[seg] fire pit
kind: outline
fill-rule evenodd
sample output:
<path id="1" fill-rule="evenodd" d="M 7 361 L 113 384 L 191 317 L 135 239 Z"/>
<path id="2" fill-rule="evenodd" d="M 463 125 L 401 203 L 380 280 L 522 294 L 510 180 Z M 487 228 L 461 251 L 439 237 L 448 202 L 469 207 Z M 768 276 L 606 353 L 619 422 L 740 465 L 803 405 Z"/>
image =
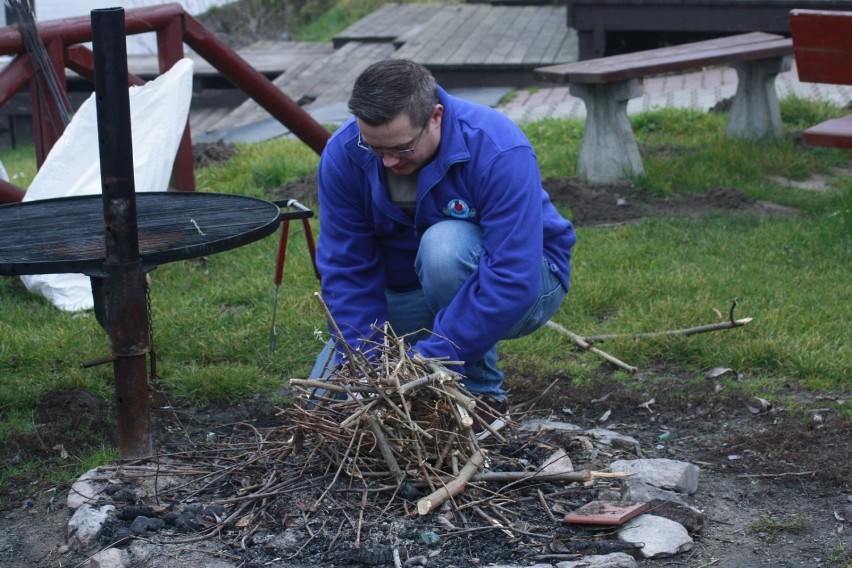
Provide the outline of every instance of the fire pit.
<path id="1" fill-rule="evenodd" d="M 152 454 L 147 377 L 147 366 L 150 344 L 145 274 L 160 264 L 231 249 L 269 235 L 276 229 L 282 214 L 275 203 L 239 196 L 168 192 L 135 194 L 124 14 L 122 7 L 91 11 L 102 195 L 55 199 L 8 205 L 0 208 L 0 276 L 70 272 L 91 276 L 96 316 L 110 337 L 113 354 L 101 361 L 113 363 L 121 459 L 147 458 Z"/>

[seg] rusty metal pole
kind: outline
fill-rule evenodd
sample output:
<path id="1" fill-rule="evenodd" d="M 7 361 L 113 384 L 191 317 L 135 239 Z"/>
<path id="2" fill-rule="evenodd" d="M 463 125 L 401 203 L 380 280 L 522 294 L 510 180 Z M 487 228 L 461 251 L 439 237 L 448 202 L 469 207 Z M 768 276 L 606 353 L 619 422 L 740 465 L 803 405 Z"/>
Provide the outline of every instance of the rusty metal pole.
<path id="1" fill-rule="evenodd" d="M 105 277 L 102 288 L 107 328 L 112 344 L 120 452 L 121 459 L 135 459 L 151 456 L 152 450 L 147 373 L 147 357 L 150 347 L 145 278 L 139 253 L 128 81 L 124 8 L 106 8 L 91 11 L 98 130 L 105 233 Z"/>

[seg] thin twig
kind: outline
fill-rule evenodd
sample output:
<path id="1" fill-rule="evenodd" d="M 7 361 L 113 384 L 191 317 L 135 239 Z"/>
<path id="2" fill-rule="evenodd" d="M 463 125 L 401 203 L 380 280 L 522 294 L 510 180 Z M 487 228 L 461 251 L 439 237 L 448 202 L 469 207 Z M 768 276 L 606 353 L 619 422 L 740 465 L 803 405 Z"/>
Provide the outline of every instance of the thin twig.
<path id="1" fill-rule="evenodd" d="M 567 336 L 577 345 L 600 356 L 606 360 L 623 369 L 631 373 L 637 372 L 638 368 L 628 364 L 602 350 L 591 345 L 586 339 L 579 335 L 552 321 L 546 322 L 545 326 L 558 331 Z"/>

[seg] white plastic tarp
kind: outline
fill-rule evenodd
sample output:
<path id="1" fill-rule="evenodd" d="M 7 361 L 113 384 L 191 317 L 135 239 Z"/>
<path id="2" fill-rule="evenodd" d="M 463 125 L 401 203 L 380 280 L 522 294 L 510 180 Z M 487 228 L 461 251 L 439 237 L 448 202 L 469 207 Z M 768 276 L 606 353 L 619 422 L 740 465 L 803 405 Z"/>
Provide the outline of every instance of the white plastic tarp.
<path id="1" fill-rule="evenodd" d="M 135 187 L 137 192 L 167 190 L 177 149 L 185 127 L 192 95 L 193 62 L 187 57 L 178 62 L 167 72 L 142 86 L 129 88 Z M 94 93 L 80 107 L 62 135 L 48 155 L 24 196 L 24 201 L 101 193 L 101 184 L 96 102 Z M 67 311 L 80 311 L 94 308 L 89 277 L 81 274 L 22 275 L 21 280 L 31 292 L 43 295 L 58 308 Z"/>

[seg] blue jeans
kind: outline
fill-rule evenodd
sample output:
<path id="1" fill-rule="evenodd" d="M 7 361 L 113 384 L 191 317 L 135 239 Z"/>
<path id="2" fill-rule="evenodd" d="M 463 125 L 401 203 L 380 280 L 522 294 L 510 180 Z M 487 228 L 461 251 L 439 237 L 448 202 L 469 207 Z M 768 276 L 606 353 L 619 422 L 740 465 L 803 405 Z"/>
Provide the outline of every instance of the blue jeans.
<path id="1" fill-rule="evenodd" d="M 415 269 L 422 287 L 405 293 L 386 289 L 389 323 L 397 336 L 416 334 L 407 338 L 407 343 L 412 344 L 429 334 L 436 313 L 450 302 L 464 283 L 478 267 L 482 250 L 481 227 L 465 221 L 449 220 L 432 225 L 423 235 L 415 262 Z M 511 327 L 501 339 L 514 339 L 530 334 L 546 323 L 560 307 L 566 293 L 547 259 L 541 259 L 541 286 L 538 299 L 522 318 Z M 503 388 L 504 374 L 498 367 L 497 345 L 495 343 L 480 360 L 466 365 L 463 383 L 469 391 L 479 394 L 486 394 L 503 401 L 507 393 Z M 311 378 L 322 378 L 328 375 L 327 367 L 334 345 L 331 339 L 319 355 L 311 372 Z"/>

